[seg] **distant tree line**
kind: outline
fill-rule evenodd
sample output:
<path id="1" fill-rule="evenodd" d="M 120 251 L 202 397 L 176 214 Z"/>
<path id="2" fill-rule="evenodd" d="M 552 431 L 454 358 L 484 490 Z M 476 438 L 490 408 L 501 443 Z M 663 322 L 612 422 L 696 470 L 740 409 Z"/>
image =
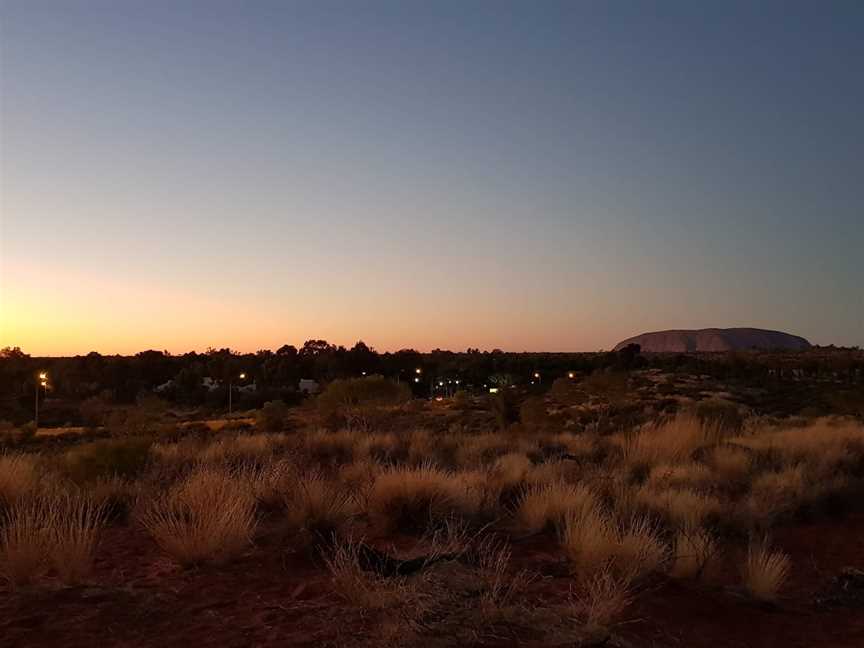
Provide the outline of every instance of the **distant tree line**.
<path id="1" fill-rule="evenodd" d="M 819 348 L 795 353 L 754 352 L 719 354 L 642 354 L 637 344 L 615 352 L 577 353 L 521 353 L 471 350 L 456 352 L 437 349 L 425 354 L 412 349 L 379 353 L 360 340 L 351 349 L 314 338 L 298 348 L 288 344 L 277 349 L 241 354 L 226 348 L 176 355 L 151 349 L 131 356 L 108 356 L 93 352 L 83 356 L 34 358 L 17 348 L 0 349 L 0 420 L 23 420 L 32 411 L 35 394 L 77 403 L 96 396 L 116 404 L 134 403 L 140 394 L 157 390 L 163 399 L 180 405 L 221 407 L 225 402 L 229 382 L 236 388 L 255 383 L 255 390 L 238 390 L 239 406 L 256 407 L 275 398 L 292 404 L 302 398 L 297 386 L 302 378 L 322 382 L 365 375 L 378 375 L 407 385 L 416 397 L 486 390 L 491 386 L 515 385 L 541 391 L 562 376 L 586 376 L 599 371 L 626 371 L 643 368 L 760 382 L 805 379 L 839 380 L 858 385 L 864 375 L 864 352 L 856 349 Z M 39 371 L 48 373 L 48 390 L 37 389 Z"/>

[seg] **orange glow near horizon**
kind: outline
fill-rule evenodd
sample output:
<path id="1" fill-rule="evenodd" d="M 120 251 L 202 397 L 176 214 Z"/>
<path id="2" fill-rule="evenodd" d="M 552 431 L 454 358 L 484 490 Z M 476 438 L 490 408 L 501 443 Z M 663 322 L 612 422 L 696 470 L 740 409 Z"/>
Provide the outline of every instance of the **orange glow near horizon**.
<path id="1" fill-rule="evenodd" d="M 149 349 L 166 350 L 174 354 L 226 347 L 242 352 L 276 349 L 284 344 L 300 345 L 311 337 L 350 347 L 359 339 L 382 352 L 410 348 L 425 352 L 437 347 L 457 351 L 470 347 L 511 350 L 593 350 L 601 347 L 596 336 L 579 335 L 563 323 L 550 335 L 552 324 L 486 309 L 481 305 L 470 311 L 460 298 L 454 298 L 447 309 L 433 310 L 420 299 L 392 299 L 387 296 L 363 296 L 368 305 L 346 293 L 339 296 L 318 295 L 298 289 L 293 303 L 275 303 L 250 296 L 194 292 L 177 284 L 168 288 L 145 281 L 90 275 L 40 263 L 31 267 L 6 268 L 0 313 L 0 347 L 16 346 L 33 356 L 71 356 L 95 351 L 107 355 L 128 355 Z M 498 330 L 493 322 L 511 318 L 506 331 Z"/>

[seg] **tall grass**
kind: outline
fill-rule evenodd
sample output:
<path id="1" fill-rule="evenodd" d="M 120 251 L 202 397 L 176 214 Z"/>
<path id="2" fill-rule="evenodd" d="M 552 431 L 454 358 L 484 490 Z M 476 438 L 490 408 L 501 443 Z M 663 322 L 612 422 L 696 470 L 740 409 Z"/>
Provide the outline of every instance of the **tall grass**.
<path id="1" fill-rule="evenodd" d="M 370 519 L 376 527 L 382 530 L 415 530 L 428 527 L 430 523 L 443 520 L 451 516 L 471 516 L 477 512 L 480 504 L 480 495 L 469 487 L 452 472 L 438 468 L 429 462 L 418 467 L 398 466 L 387 468 L 377 475 L 367 497 L 367 508 Z"/>
<path id="2" fill-rule="evenodd" d="M 138 516 L 139 521 L 161 548 L 184 566 L 203 562 L 222 562 L 238 555 L 250 544 L 256 526 L 255 499 L 248 484 L 225 471 L 211 467 L 202 467 L 171 488 L 167 494 L 155 497 L 143 507 Z"/>
<path id="3" fill-rule="evenodd" d="M 4 513 L 0 533 L 0 574 L 7 583 L 14 587 L 30 583 L 51 568 L 64 584 L 77 584 L 85 580 L 91 570 L 99 532 L 106 520 L 106 508 L 80 492 L 58 492 L 22 499 Z"/>
<path id="4" fill-rule="evenodd" d="M 11 506 L 23 497 L 32 493 L 38 488 L 42 475 L 35 460 L 31 456 L 20 454 L 0 454 L 0 506 Z"/>
<path id="5" fill-rule="evenodd" d="M 530 486 L 519 499 L 515 512 L 515 517 L 519 526 L 529 532 L 560 529 L 567 519 L 574 516 L 578 518 L 597 507 L 597 497 L 588 487 L 580 484 L 575 485 L 558 481 L 550 483 Z"/>
<path id="6" fill-rule="evenodd" d="M 789 556 L 781 552 L 771 550 L 767 540 L 751 541 L 743 568 L 743 579 L 745 588 L 756 599 L 766 601 L 773 601 L 777 598 L 779 591 L 788 578 L 791 564 Z"/>

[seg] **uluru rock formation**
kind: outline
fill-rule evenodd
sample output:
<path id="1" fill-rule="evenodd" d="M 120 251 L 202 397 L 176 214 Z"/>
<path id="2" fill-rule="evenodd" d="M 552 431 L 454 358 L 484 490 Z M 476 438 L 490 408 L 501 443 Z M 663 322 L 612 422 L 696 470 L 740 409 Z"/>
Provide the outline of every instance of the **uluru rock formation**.
<path id="1" fill-rule="evenodd" d="M 696 330 L 673 330 L 645 333 L 625 340 L 616 345 L 614 350 L 619 350 L 630 344 L 639 344 L 643 352 L 670 352 L 675 353 L 698 352 L 721 352 L 739 350 L 802 350 L 810 348 L 811 344 L 804 338 L 783 332 L 751 328 L 709 328 Z"/>

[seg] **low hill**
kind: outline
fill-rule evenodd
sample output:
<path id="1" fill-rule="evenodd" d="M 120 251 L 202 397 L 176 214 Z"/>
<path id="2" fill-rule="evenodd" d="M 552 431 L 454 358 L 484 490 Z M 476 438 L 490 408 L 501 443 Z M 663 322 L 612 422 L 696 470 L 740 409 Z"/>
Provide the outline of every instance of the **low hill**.
<path id="1" fill-rule="evenodd" d="M 643 352 L 671 352 L 675 353 L 696 352 L 721 352 L 739 350 L 800 350 L 809 349 L 811 345 L 807 340 L 801 337 L 782 332 L 752 328 L 710 328 L 695 330 L 673 330 L 645 333 L 625 340 L 616 345 L 615 350 L 619 350 L 630 344 L 639 344 Z"/>

